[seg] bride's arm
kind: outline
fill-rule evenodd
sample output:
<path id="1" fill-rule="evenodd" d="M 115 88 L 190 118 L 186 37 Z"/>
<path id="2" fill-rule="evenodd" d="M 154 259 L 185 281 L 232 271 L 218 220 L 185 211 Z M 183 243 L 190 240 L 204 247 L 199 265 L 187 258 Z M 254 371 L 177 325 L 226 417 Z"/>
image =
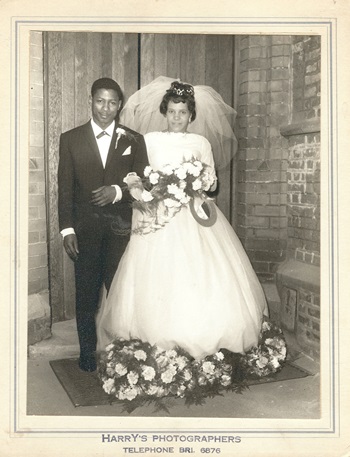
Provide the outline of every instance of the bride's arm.
<path id="1" fill-rule="evenodd" d="M 209 142 L 203 136 L 203 145 L 201 153 L 201 161 L 210 167 L 209 169 L 210 177 L 213 182 L 213 183 L 208 190 L 209 192 L 213 192 L 216 190 L 217 186 L 217 178 L 215 170 L 215 165 L 211 146 Z"/>

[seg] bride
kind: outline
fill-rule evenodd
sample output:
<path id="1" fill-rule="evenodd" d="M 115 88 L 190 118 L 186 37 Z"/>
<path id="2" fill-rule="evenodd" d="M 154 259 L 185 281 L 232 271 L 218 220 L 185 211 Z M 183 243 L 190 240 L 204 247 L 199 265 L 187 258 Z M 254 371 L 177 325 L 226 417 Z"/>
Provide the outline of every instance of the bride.
<path id="1" fill-rule="evenodd" d="M 204 211 L 203 199 L 185 199 L 177 208 L 167 207 L 163 199 L 152 207 L 152 189 L 144 190 L 137 176 L 127 176 L 126 181 L 133 196 L 138 202 L 133 213 L 133 230 L 129 244 L 119 265 L 108 294 L 103 299 L 97 319 L 98 348 L 101 352 L 117 336 L 125 339 L 138 338 L 167 350 L 179 345 L 197 360 L 225 348 L 236 353 L 244 353 L 257 344 L 263 318 L 267 313 L 267 305 L 261 285 L 239 240 L 232 227 L 212 200 L 207 200 L 209 211 Z M 146 173 L 148 177 L 158 178 L 165 166 L 173 170 L 185 161 L 195 161 L 206 169 L 208 184 L 205 190 L 215 191 L 216 183 L 215 167 L 226 163 L 232 158 L 234 135 L 225 115 L 235 113 L 212 88 L 205 86 L 193 86 L 161 77 L 132 96 L 124 109 L 123 123 L 144 134 L 150 166 Z M 152 107 L 155 103 L 158 109 L 156 113 Z"/>

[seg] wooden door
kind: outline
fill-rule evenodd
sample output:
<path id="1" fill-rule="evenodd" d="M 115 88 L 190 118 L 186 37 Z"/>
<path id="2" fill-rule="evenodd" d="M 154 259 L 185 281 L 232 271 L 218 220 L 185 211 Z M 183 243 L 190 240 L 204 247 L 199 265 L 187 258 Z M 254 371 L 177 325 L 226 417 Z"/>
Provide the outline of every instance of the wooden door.
<path id="1" fill-rule="evenodd" d="M 236 100 L 235 57 L 235 40 L 233 35 L 163 34 L 142 34 L 140 41 L 140 81 L 143 86 L 149 83 L 158 76 L 166 76 L 180 79 L 193 85 L 209 85 L 219 92 L 227 104 L 235 107 Z M 218 173 L 220 189 L 216 198 L 217 204 L 231 223 L 234 225 L 236 176 L 236 168 L 232 162 Z"/>
<path id="2" fill-rule="evenodd" d="M 58 228 L 57 199 L 57 176 L 59 137 L 61 133 L 86 122 L 90 117 L 90 111 L 88 102 L 91 86 L 93 81 L 103 76 L 110 77 L 118 81 L 127 98 L 138 89 L 138 34 L 100 33 L 46 32 L 44 38 L 44 45 L 46 108 L 47 190 L 48 212 L 49 250 L 50 299 L 53 322 L 72 318 L 75 314 L 75 289 L 73 264 L 64 251 Z"/>
<path id="3" fill-rule="evenodd" d="M 44 80 L 46 99 L 46 119 L 47 183 L 50 289 L 53 322 L 73 318 L 75 314 L 75 292 L 73 264 L 63 250 L 61 237 L 58 228 L 57 201 L 57 177 L 59 137 L 61 133 L 85 122 L 91 117 L 88 102 L 91 85 L 95 79 L 105 76 L 115 79 L 123 89 L 125 100 L 140 87 L 147 84 L 160 75 L 179 78 L 194 85 L 203 84 L 210 85 L 219 92 L 227 103 L 233 106 L 235 102 L 234 79 L 234 37 L 229 35 L 128 34 L 118 33 L 66 32 L 46 32 L 44 36 Z M 234 211 L 235 168 L 231 164 L 219 174 L 220 188 L 217 200 L 219 206 L 231 222 Z"/>

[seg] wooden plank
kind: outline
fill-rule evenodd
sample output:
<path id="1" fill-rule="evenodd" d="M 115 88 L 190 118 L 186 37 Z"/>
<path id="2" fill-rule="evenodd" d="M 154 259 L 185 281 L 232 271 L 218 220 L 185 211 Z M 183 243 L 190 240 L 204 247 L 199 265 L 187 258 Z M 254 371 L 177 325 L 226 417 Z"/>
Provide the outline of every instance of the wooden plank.
<path id="1" fill-rule="evenodd" d="M 166 76 L 176 79 L 179 79 L 181 75 L 180 71 L 181 59 L 181 35 L 177 34 L 168 35 L 167 44 L 167 72 Z"/>
<path id="2" fill-rule="evenodd" d="M 45 88 L 47 96 L 45 116 L 48 121 L 47 124 L 46 146 L 47 156 L 46 165 L 47 197 L 48 211 L 50 215 L 48 222 L 49 263 L 50 281 L 50 301 L 52 313 L 52 321 L 56 322 L 64 319 L 64 310 L 63 305 L 64 301 L 63 286 L 63 263 L 62 242 L 59 234 L 58 223 L 57 194 L 58 145 L 58 141 L 62 128 L 61 97 L 62 92 L 61 53 L 61 35 L 58 31 L 44 34 L 45 84 Z"/>
<path id="3" fill-rule="evenodd" d="M 89 92 L 90 92 L 87 80 L 87 34 L 84 32 L 75 33 L 75 125 L 77 126 L 87 122 L 90 117 L 89 100 Z"/>
<path id="4" fill-rule="evenodd" d="M 154 67 L 154 42 L 155 38 L 154 34 L 141 34 L 141 39 L 140 74 L 141 78 L 140 85 L 142 87 L 150 83 L 155 78 Z"/>
<path id="5" fill-rule="evenodd" d="M 168 35 L 164 34 L 155 34 L 154 43 L 154 78 L 157 78 L 159 76 L 167 76 L 167 65 L 168 43 Z"/>
<path id="6" fill-rule="evenodd" d="M 68 32 L 64 32 L 61 34 L 62 50 L 61 63 L 62 79 L 61 83 L 62 103 L 62 132 L 64 132 L 75 127 L 75 103 L 72 102 L 75 100 L 75 46 L 74 34 Z"/>
<path id="7" fill-rule="evenodd" d="M 186 35 L 181 35 L 180 42 L 181 50 L 180 79 L 193 85 L 200 85 L 205 84 L 205 64 L 206 66 L 205 57 L 205 35 Z"/>
<path id="8" fill-rule="evenodd" d="M 102 73 L 101 77 L 108 77 L 112 78 L 112 61 L 111 57 L 112 43 L 112 34 L 110 33 L 102 33 L 101 36 L 101 50 L 100 50 L 102 61 Z"/>
<path id="9" fill-rule="evenodd" d="M 124 55 L 122 60 L 124 68 L 124 79 L 123 83 L 124 87 L 124 93 L 125 99 L 128 99 L 132 94 L 138 90 L 138 38 L 137 34 L 125 34 L 124 43 L 125 41 Z"/>
<path id="10" fill-rule="evenodd" d="M 112 78 L 118 82 L 124 92 L 125 69 L 124 64 L 125 35 L 126 34 L 120 33 L 113 33 L 112 36 L 111 60 L 112 62 Z M 125 98 L 125 92 L 124 95 Z"/>
<path id="11" fill-rule="evenodd" d="M 62 78 L 61 82 L 62 104 L 62 132 L 66 131 L 75 127 L 75 103 L 71 102 L 75 100 L 75 37 L 73 33 L 67 32 L 61 33 L 61 47 L 62 53 L 61 58 Z M 74 317 L 75 311 L 75 294 L 74 271 L 74 266 L 71 260 L 66 253 L 62 245 L 61 235 L 58 234 L 60 243 L 62 247 L 62 260 L 63 270 L 62 275 L 63 301 L 61 305 L 63 308 L 63 318 L 66 319 Z"/>
<path id="12" fill-rule="evenodd" d="M 102 34 L 97 32 L 93 33 L 87 33 L 87 81 L 89 88 L 89 94 L 92 85 L 94 81 L 102 77 L 102 55 L 101 51 L 102 45 Z"/>

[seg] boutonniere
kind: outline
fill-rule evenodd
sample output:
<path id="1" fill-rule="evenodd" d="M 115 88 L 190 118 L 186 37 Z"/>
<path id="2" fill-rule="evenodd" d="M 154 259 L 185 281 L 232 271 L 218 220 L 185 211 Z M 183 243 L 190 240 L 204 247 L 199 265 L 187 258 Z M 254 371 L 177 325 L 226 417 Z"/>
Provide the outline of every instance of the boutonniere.
<path id="1" fill-rule="evenodd" d="M 132 134 L 128 132 L 124 129 L 120 127 L 119 126 L 116 130 L 117 137 L 115 146 L 115 150 L 117 148 L 118 142 L 121 137 L 125 137 L 130 139 L 130 141 L 133 137 L 133 135 Z"/>

